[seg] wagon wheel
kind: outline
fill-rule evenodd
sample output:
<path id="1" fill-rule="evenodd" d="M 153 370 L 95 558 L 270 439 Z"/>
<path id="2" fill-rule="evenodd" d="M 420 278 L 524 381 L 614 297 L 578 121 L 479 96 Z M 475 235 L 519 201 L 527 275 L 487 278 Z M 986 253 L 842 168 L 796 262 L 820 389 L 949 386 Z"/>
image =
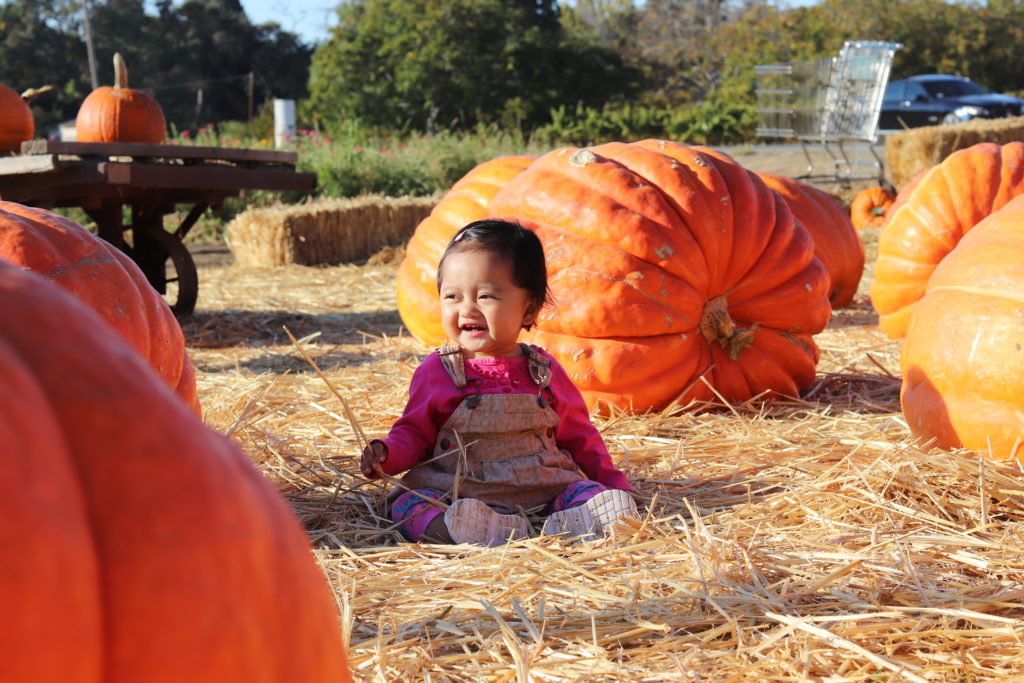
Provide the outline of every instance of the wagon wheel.
<path id="1" fill-rule="evenodd" d="M 180 238 L 175 234 L 167 231 L 162 226 L 144 225 L 143 229 L 147 236 L 151 237 L 162 249 L 170 259 L 175 271 L 175 276 L 166 278 L 165 282 L 177 282 L 178 286 L 176 301 L 170 304 L 171 309 L 176 315 L 185 316 L 190 315 L 194 309 L 198 294 L 198 277 L 196 267 L 192 257 Z"/>

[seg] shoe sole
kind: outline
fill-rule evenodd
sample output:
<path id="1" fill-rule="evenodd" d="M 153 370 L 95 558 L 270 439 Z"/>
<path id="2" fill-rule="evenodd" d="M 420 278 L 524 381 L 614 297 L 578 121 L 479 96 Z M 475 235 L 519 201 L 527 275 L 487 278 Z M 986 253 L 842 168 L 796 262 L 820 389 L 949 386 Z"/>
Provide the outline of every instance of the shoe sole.
<path id="1" fill-rule="evenodd" d="M 541 533 L 548 535 L 565 534 L 567 538 L 574 538 L 580 540 L 592 540 L 605 535 L 612 530 L 621 518 L 635 518 L 637 514 L 635 502 L 627 492 L 615 489 L 609 489 L 588 500 L 582 505 L 554 513 L 547 518 Z"/>
<path id="2" fill-rule="evenodd" d="M 500 546 L 511 540 L 516 540 L 528 537 L 527 521 L 517 515 L 500 514 L 478 499 L 464 498 L 453 503 L 445 513 L 445 523 L 453 540 L 459 544 L 472 544 L 490 547 Z"/>

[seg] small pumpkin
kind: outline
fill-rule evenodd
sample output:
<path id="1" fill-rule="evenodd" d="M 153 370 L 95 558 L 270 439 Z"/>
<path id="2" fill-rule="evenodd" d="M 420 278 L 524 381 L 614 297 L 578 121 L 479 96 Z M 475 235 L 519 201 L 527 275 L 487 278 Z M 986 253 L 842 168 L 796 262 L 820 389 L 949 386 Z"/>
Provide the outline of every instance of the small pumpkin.
<path id="1" fill-rule="evenodd" d="M 437 268 L 443 251 L 454 234 L 466 224 L 487 217 L 487 208 L 494 195 L 513 178 L 524 170 L 535 158 L 527 156 L 506 156 L 481 163 L 454 184 L 432 211 L 417 227 L 406 248 L 405 256 L 398 270 L 396 281 L 398 309 L 404 324 L 411 334 L 432 347 L 445 343 L 446 338 L 440 323 L 440 308 L 437 287 Z"/>
<path id="2" fill-rule="evenodd" d="M 0 154 L 19 151 L 22 141 L 33 139 L 34 131 L 34 119 L 26 97 L 19 94 L 7 86 L 0 84 Z"/>
<path id="3" fill-rule="evenodd" d="M 849 216 L 838 201 L 826 193 L 798 180 L 769 173 L 756 173 L 766 184 L 784 198 L 798 221 L 810 232 L 814 242 L 814 253 L 828 272 L 831 281 L 829 299 L 833 309 L 847 306 L 853 299 L 863 274 L 866 250 Z"/>
<path id="4" fill-rule="evenodd" d="M 873 186 L 859 192 L 853 199 L 850 209 L 850 216 L 853 226 L 858 230 L 868 228 L 881 227 L 885 220 L 886 214 L 895 200 L 895 195 L 883 186 Z"/>
<path id="5" fill-rule="evenodd" d="M 159 376 L 196 413 L 201 412 L 193 367 L 185 348 L 183 333 L 168 304 L 152 287 L 138 266 L 122 252 L 68 218 L 46 210 L 0 201 L 0 258 L 21 267 L 41 274 L 73 294 L 98 314 L 144 357 Z"/>
<path id="6" fill-rule="evenodd" d="M 900 400 L 911 433 L 926 439 L 934 438 L 941 448 L 967 448 L 999 459 L 1016 458 L 1024 463 L 1024 309 L 1021 298 L 1024 287 L 1024 197 L 1018 197 L 974 226 L 936 267 L 927 284 L 926 291 L 913 312 L 901 350 L 902 387 Z"/>
<path id="7" fill-rule="evenodd" d="M 1018 194 L 1024 193 L 1024 142 L 1011 142 L 1006 144 L 982 143 L 952 153 L 944 161 L 928 170 L 905 196 L 905 200 L 894 210 L 879 234 L 878 253 L 870 294 L 874 308 L 879 313 L 879 326 L 890 339 L 903 338 L 912 313 L 937 265 L 978 222 L 1005 205 Z"/>
<path id="8" fill-rule="evenodd" d="M 522 336 L 550 350 L 565 367 L 592 409 L 642 411 L 697 401 L 741 402 L 756 397 L 795 395 L 814 380 L 818 350 L 811 336 L 824 328 L 832 311 L 828 302 L 829 275 L 815 255 L 810 233 L 795 221 L 787 203 L 760 179 L 726 155 L 669 141 L 648 140 L 631 144 L 616 142 L 585 149 L 563 148 L 545 154 L 507 183 L 493 198 L 488 211 L 492 217 L 517 219 L 537 233 L 545 248 L 554 307 L 544 308 L 534 329 Z"/>
<path id="9" fill-rule="evenodd" d="M 115 53 L 114 58 L 115 84 L 99 87 L 87 96 L 80 107 L 76 120 L 76 137 L 79 142 L 118 142 L 163 143 L 166 138 L 166 122 L 161 107 L 151 95 L 128 87 L 127 69 L 120 53 Z"/>
<path id="10" fill-rule="evenodd" d="M 330 682 L 349 681 L 335 606 L 304 531 L 282 498 L 232 441 L 208 428 L 167 391 L 137 354 L 90 309 L 46 278 L 0 261 L 0 418 L 0 492 L 5 504 L 0 529 L 4 581 L 0 582 L 0 601 L 5 606 L 0 635 L 4 648 L 5 681 L 190 681 L 194 683 L 254 680 Z"/>

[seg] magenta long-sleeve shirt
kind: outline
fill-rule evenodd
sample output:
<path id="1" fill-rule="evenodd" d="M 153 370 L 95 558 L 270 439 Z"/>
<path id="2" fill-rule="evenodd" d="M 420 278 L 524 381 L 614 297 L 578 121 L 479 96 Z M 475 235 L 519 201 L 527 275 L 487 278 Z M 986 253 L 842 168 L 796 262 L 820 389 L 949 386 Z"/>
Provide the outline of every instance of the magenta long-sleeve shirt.
<path id="1" fill-rule="evenodd" d="M 434 352 L 427 357 L 414 373 L 409 387 L 409 398 L 403 414 L 394 424 L 386 439 L 381 440 L 387 447 L 388 455 L 381 469 L 389 475 L 396 475 L 415 466 L 433 452 L 438 433 L 462 400 L 463 394 L 446 372 L 438 354 Z M 545 351 L 541 350 L 544 356 L 550 359 L 552 376 L 549 385 L 554 397 L 550 404 L 560 418 L 555 437 L 558 446 L 568 452 L 584 474 L 589 478 L 610 488 L 632 490 L 624 474 L 614 466 L 600 434 L 590 421 L 588 409 L 579 391 L 560 364 Z M 473 383 L 475 393 L 478 387 L 481 394 L 504 393 L 538 393 L 539 389 L 529 376 L 528 355 L 515 358 L 491 358 L 465 359 L 464 364 L 466 378 L 480 380 Z"/>

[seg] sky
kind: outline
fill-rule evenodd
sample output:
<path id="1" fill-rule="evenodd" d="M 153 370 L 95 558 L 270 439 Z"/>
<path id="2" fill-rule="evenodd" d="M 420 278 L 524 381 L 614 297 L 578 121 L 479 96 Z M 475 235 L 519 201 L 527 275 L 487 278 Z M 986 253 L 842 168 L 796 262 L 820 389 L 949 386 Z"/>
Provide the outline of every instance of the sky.
<path id="1" fill-rule="evenodd" d="M 296 34 L 307 43 L 320 43 L 328 37 L 330 28 L 336 21 L 336 9 L 339 0 L 240 0 L 246 15 L 253 24 L 260 24 L 268 22 L 276 22 L 285 30 Z"/>

